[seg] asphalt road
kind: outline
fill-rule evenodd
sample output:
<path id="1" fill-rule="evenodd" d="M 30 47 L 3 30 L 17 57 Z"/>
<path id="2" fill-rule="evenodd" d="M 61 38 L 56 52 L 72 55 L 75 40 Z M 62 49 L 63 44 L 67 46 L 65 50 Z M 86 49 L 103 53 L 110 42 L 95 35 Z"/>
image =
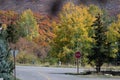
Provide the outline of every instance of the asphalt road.
<path id="1" fill-rule="evenodd" d="M 106 77 L 102 78 L 104 77 L 100 78 L 101 77 L 97 78 L 99 77 L 89 77 L 77 75 L 69 75 L 64 73 L 75 73 L 76 71 L 76 69 L 74 68 L 60 68 L 46 67 L 40 67 L 26 66 L 17 66 L 16 70 L 17 68 L 17 78 L 21 79 L 22 80 L 120 80 L 119 78 L 110 78 Z M 85 70 L 84 69 L 80 69 L 81 72 Z"/>

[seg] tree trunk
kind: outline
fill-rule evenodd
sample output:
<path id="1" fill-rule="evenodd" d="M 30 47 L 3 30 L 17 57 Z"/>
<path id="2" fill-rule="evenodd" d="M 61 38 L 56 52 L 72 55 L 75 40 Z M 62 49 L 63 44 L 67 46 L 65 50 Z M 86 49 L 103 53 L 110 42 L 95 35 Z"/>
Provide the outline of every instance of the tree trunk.
<path id="1" fill-rule="evenodd" d="M 96 66 L 96 71 L 98 74 L 101 70 L 101 66 Z"/>

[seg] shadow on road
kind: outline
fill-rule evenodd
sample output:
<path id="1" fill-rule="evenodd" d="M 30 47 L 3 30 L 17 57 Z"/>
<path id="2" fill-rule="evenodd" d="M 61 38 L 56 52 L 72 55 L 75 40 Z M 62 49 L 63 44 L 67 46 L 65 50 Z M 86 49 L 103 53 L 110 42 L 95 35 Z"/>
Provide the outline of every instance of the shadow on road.
<path id="1" fill-rule="evenodd" d="M 98 73 L 95 71 L 83 71 L 85 72 L 75 73 L 49 73 L 52 74 L 59 74 L 72 75 L 96 75 L 94 74 L 99 75 L 109 75 L 116 76 L 120 76 L 120 71 L 102 71 L 99 73 Z"/>

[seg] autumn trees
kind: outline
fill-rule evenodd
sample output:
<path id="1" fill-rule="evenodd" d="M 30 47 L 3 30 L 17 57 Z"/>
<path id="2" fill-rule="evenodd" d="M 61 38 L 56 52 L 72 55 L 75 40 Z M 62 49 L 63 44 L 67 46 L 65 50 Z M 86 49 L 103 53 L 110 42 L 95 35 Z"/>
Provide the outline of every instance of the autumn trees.
<path id="1" fill-rule="evenodd" d="M 0 10 L 0 22 L 1 22 L 6 25 L 12 24 L 11 23 L 11 22 L 15 23 L 18 19 L 19 16 L 17 12 L 12 11 L 8 10 L 10 11 L 6 11 Z"/>
<path id="2" fill-rule="evenodd" d="M 74 52 L 78 50 L 86 54 L 81 54 L 85 56 L 86 56 L 89 50 L 86 50 L 90 48 L 89 42 L 90 43 L 92 42 L 92 40 L 89 36 L 89 31 L 88 31 L 93 22 L 95 18 L 90 14 L 89 15 L 88 9 L 87 7 L 79 6 L 75 6 L 74 4 L 70 3 L 69 3 L 65 5 L 61 13 L 59 19 L 60 17 L 60 22 L 58 23 L 53 23 L 53 28 L 55 36 L 55 37 L 52 42 L 52 47 L 51 54 L 53 57 L 57 57 L 57 58 L 65 63 L 70 63 L 75 61 L 74 58 Z"/>
<path id="3" fill-rule="evenodd" d="M 24 11 L 20 17 L 19 21 L 18 19 L 19 32 L 21 33 L 19 33 L 22 37 L 27 36 L 27 38 L 31 40 L 38 36 L 39 36 L 38 29 L 38 25 L 34 16 L 31 10 L 27 9 L 29 10 Z"/>
<path id="4" fill-rule="evenodd" d="M 32 43 L 33 43 L 32 47 L 35 47 L 33 48 L 29 48 L 32 49 L 32 53 L 31 51 L 28 55 L 28 52 L 22 54 L 22 52 L 23 52 L 25 51 L 21 51 L 21 53 L 19 57 L 17 58 L 18 62 L 21 62 L 25 56 L 26 55 L 27 55 L 26 59 L 23 61 L 30 62 L 28 63 L 35 61 L 33 61 L 38 59 L 34 56 L 36 56 L 39 54 L 35 54 L 39 52 L 35 49 L 36 48 L 36 44 L 38 47 L 39 45 L 35 42 L 38 37 L 40 37 L 39 34 L 39 27 L 38 22 L 37 22 L 33 13 L 31 10 L 27 10 L 25 11 L 21 14 L 19 15 L 15 13 L 12 11 L 0 11 L 0 20 L 3 24 L 4 25 L 0 26 L 1 30 L 0 31 L 0 55 L 1 53 L 0 58 L 0 77 L 4 78 L 6 80 L 11 80 L 12 78 L 12 73 L 14 68 L 11 61 L 10 57 L 11 55 L 10 50 L 19 46 L 17 45 L 15 45 L 16 47 L 13 46 L 12 48 L 11 44 L 16 44 L 17 40 L 21 39 L 22 38 L 26 39 Z M 39 51 L 40 58 L 41 56 L 40 52 Z M 20 48 L 21 48 L 21 46 L 19 47 Z M 21 58 L 22 55 L 22 60 Z M 20 49 L 19 50 L 20 53 Z M 40 47 L 39 48 L 40 50 Z"/>
<path id="5" fill-rule="evenodd" d="M 53 24 L 53 31 L 55 35 L 52 41 L 51 42 L 51 48 L 49 56 L 51 57 L 55 57 L 56 58 L 64 63 L 72 63 L 75 61 L 74 54 L 76 51 L 80 51 L 82 55 L 82 57 L 81 61 L 85 63 L 89 63 L 95 66 L 97 72 L 101 72 L 100 71 L 101 66 L 105 63 L 109 63 L 109 61 L 113 61 L 116 56 L 116 53 L 119 53 L 119 27 L 119 19 L 118 17 L 118 21 L 114 23 L 112 23 L 113 20 L 103 11 L 97 7 L 93 5 L 92 5 L 89 7 L 81 6 L 77 6 L 71 3 L 67 3 L 69 4 L 64 5 L 62 12 L 59 15 L 59 17 L 60 21 L 56 23 L 54 21 Z M 114 46 L 116 41 L 118 46 L 118 47 Z M 117 52 L 117 47 L 118 49 L 118 51 Z"/>
<path id="6" fill-rule="evenodd" d="M 0 11 L 0 21 L 4 23 L 4 27 L 9 35 L 7 36 L 7 40 L 11 43 L 16 43 L 17 47 L 19 47 L 23 56 L 19 55 L 19 58 L 23 57 L 25 53 L 34 55 L 40 57 L 44 58 L 48 56 L 49 61 L 56 62 L 59 60 L 63 62 L 61 63 L 74 63 L 75 61 L 74 54 L 76 51 L 80 51 L 82 55 L 81 60 L 82 65 L 89 63 L 95 66 L 98 72 L 100 71 L 100 67 L 105 63 L 109 62 L 112 59 L 116 57 L 116 53 L 120 53 L 120 31 L 119 24 L 120 20 L 119 19 L 120 17 L 118 16 L 118 20 L 113 22 L 108 19 L 109 16 L 105 15 L 103 11 L 94 5 L 88 6 L 81 5 L 79 6 L 72 3 L 68 3 L 64 5 L 64 6 L 58 17 L 52 23 L 52 21 L 49 16 L 38 14 L 40 13 L 34 13 L 29 9 L 25 11 L 20 14 L 18 14 L 12 11 Z M 18 40 L 22 42 L 17 43 L 15 42 Z M 26 50 L 28 51 L 23 51 Z M 54 60 L 56 61 L 51 61 Z"/>
<path id="7" fill-rule="evenodd" d="M 114 49 L 114 53 L 115 51 L 117 55 L 117 64 L 119 64 L 120 66 L 120 15 L 118 15 L 117 18 L 117 20 L 110 25 L 109 28 L 109 32 L 108 36 L 109 40 L 113 43 L 113 47 L 117 47 L 116 46 L 118 47 Z"/>

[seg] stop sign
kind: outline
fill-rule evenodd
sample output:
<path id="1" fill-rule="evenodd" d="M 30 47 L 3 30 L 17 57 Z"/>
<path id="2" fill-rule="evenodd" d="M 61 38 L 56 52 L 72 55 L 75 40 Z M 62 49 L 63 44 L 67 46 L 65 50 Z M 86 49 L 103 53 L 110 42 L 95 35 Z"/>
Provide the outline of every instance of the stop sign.
<path id="1" fill-rule="evenodd" d="M 79 51 L 75 53 L 75 57 L 78 58 L 82 57 L 81 56 L 81 53 Z"/>

